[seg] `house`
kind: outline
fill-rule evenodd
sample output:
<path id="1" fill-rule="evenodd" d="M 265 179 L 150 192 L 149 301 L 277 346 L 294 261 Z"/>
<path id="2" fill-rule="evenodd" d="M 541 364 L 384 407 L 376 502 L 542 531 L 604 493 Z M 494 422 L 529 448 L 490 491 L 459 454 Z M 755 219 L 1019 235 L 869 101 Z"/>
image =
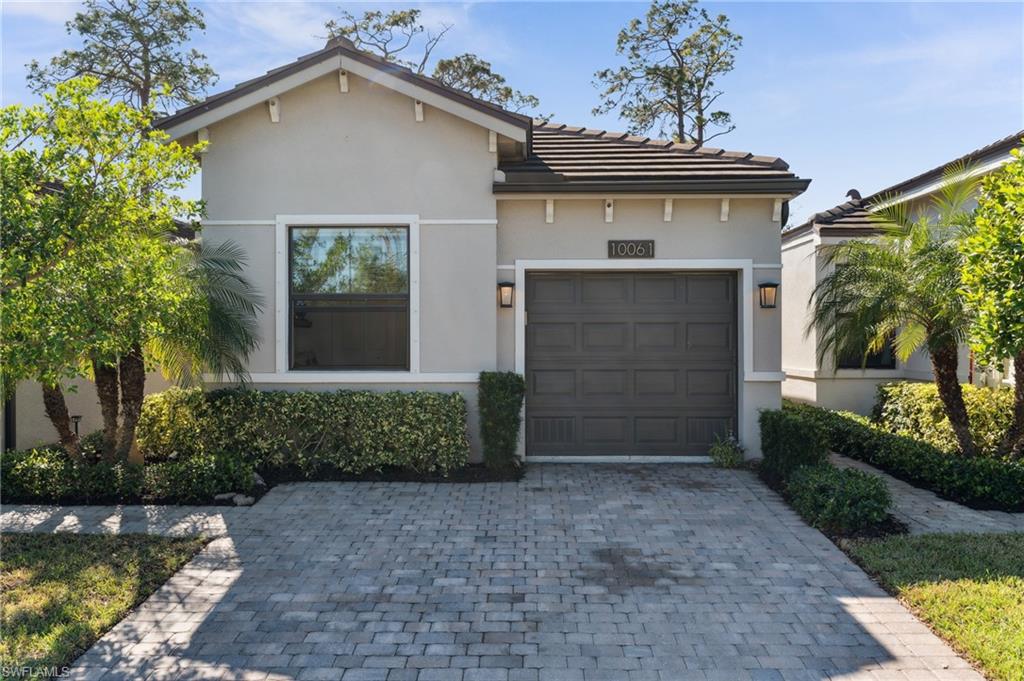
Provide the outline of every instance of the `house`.
<path id="1" fill-rule="evenodd" d="M 533 121 L 358 50 L 346 39 L 333 39 L 324 48 L 159 121 L 158 126 L 183 143 L 209 142 L 202 154 L 202 195 L 208 211 L 201 235 L 208 244 L 232 239 L 248 251 L 247 274 L 268 302 L 259 323 L 263 344 L 249 361 L 252 384 L 262 389 L 343 389 L 459 391 L 467 397 L 473 454 L 479 458 L 475 389 L 480 370 L 506 370 L 524 373 L 528 386 L 521 452 L 531 460 L 642 456 L 703 456 L 716 435 L 736 433 L 753 457 L 759 455 L 758 410 L 779 407 L 781 396 L 781 310 L 759 304 L 759 285 L 779 283 L 781 233 L 790 200 L 808 186 L 781 159 Z"/>
<path id="2" fill-rule="evenodd" d="M 862 367 L 862 356 L 840 358 L 829 356 L 819 362 L 816 330 L 808 328 L 811 294 L 815 286 L 830 271 L 822 256 L 822 248 L 851 239 L 869 239 L 881 232 L 870 216 L 874 207 L 895 197 L 907 203 L 910 214 L 933 210 L 930 201 L 941 186 L 945 169 L 960 162 L 974 175 L 989 174 L 1011 159 L 1010 151 L 1021 144 L 1023 130 L 864 198 L 852 189 L 847 201 L 831 209 L 818 213 L 805 223 L 785 231 L 782 236 L 782 288 L 784 299 L 782 306 L 783 326 L 782 360 L 784 374 L 783 397 L 835 409 L 842 409 L 868 414 L 873 406 L 878 385 L 896 380 L 931 381 L 933 377 L 929 356 L 921 350 L 904 362 L 899 361 L 889 347 L 868 356 Z M 969 349 L 964 345 L 960 351 L 959 375 L 962 382 L 996 383 L 1003 379 L 1001 375 L 974 367 Z"/>

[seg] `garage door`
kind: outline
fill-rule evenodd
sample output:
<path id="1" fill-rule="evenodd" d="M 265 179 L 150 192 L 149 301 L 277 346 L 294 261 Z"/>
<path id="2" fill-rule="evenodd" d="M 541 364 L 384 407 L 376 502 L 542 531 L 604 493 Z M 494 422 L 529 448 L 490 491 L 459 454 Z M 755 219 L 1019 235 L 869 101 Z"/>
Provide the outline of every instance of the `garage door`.
<path id="1" fill-rule="evenodd" d="M 737 389 L 736 277 L 732 272 L 548 272 L 528 274 L 526 284 L 527 456 L 580 455 L 705 455 L 716 434 L 736 431 Z"/>

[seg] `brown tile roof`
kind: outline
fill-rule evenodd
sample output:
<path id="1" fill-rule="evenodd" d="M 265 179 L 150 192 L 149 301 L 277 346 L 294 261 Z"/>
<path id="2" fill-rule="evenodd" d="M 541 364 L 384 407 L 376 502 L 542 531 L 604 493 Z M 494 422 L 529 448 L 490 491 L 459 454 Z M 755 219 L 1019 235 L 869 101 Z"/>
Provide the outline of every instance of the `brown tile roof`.
<path id="1" fill-rule="evenodd" d="M 1023 129 L 932 169 L 879 191 L 867 197 L 853 199 L 828 210 L 817 213 L 804 223 L 784 231 L 783 236 L 785 240 L 809 232 L 812 228 L 822 229 L 836 236 L 853 235 L 858 233 L 869 234 L 879 229 L 878 223 L 869 218 L 871 205 L 907 193 L 941 180 L 944 172 L 950 165 L 961 163 L 969 165 L 987 162 L 1006 155 L 1014 148 L 1020 145 L 1024 134 Z"/>
<path id="2" fill-rule="evenodd" d="M 525 161 L 508 162 L 499 165 L 507 179 L 494 185 L 497 192 L 548 191 L 595 191 L 610 187 L 618 191 L 739 191 L 748 193 L 778 191 L 797 193 L 805 189 L 810 180 L 799 179 L 782 159 L 653 139 L 639 136 L 547 123 L 533 126 L 531 153 Z"/>
<path id="3" fill-rule="evenodd" d="M 489 114 L 524 129 L 529 129 L 532 121 L 529 116 L 507 110 L 490 102 L 479 99 L 466 92 L 442 84 L 435 79 L 414 72 L 406 67 L 387 61 L 376 55 L 357 50 L 349 39 L 337 38 L 328 41 L 323 49 L 300 57 L 291 63 L 268 71 L 262 75 L 238 84 L 233 88 L 211 96 L 196 104 L 180 110 L 155 122 L 155 127 L 165 129 L 172 127 L 323 61 L 339 54 L 375 67 L 403 80 L 425 88 L 435 93 Z"/>

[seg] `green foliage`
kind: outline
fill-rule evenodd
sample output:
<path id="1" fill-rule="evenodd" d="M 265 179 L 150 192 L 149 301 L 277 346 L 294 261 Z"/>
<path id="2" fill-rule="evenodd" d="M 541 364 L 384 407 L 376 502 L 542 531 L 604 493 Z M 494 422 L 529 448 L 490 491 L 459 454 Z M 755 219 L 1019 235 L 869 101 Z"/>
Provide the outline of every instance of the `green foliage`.
<path id="1" fill-rule="evenodd" d="M 881 350 L 891 338 L 896 356 L 904 362 L 918 349 L 926 348 L 931 358 L 943 406 L 956 435 L 959 450 L 969 457 L 977 452 L 971 437 L 961 389 L 957 377 L 958 345 L 966 339 L 972 315 L 960 291 L 961 256 L 956 243 L 972 228 L 972 217 L 968 208 L 979 182 L 963 164 L 947 167 L 942 184 L 924 208 L 913 212 L 902 196 L 885 197 L 870 213 L 882 234 L 872 239 L 852 239 L 822 250 L 827 273 L 817 284 L 812 295 L 812 318 L 807 331 L 817 329 L 819 362 L 826 367 L 830 357 L 863 356 Z"/>
<path id="2" fill-rule="evenodd" d="M 518 112 L 530 110 L 536 111 L 540 106 L 540 101 L 536 96 L 522 93 L 508 85 L 504 77 L 494 72 L 490 63 L 472 54 L 466 53 L 451 58 L 438 60 L 433 71 L 433 78 L 445 85 L 465 92 L 479 99 L 493 103 L 507 110 Z M 550 119 L 551 115 L 535 114 L 533 118 Z"/>
<path id="3" fill-rule="evenodd" d="M 880 385 L 873 413 L 873 421 L 891 432 L 916 438 L 942 450 L 954 453 L 958 451 L 958 445 L 934 383 L 901 382 Z M 1001 442 L 1012 422 L 1014 394 L 1012 390 L 1005 388 L 989 388 L 964 384 L 962 388 L 973 438 L 983 456 L 996 456 Z"/>
<path id="4" fill-rule="evenodd" d="M 480 432 L 483 445 L 484 462 L 491 470 L 507 470 L 517 468 L 520 464 L 516 453 L 521 423 L 522 406 L 525 393 L 525 382 L 522 376 L 513 372 L 481 372 L 479 377 L 478 400 L 480 416 Z"/>
<path id="5" fill-rule="evenodd" d="M 841 469 L 829 464 L 821 464 L 814 466 L 805 466 L 794 470 L 786 484 L 786 495 L 793 508 L 811 525 L 825 532 L 848 535 L 870 529 L 886 520 L 891 506 L 891 497 L 885 482 L 876 475 L 852 469 Z"/>
<path id="6" fill-rule="evenodd" d="M 17 452 L 6 452 L 0 458 L 3 479 L 2 496 L 4 503 L 73 503 L 102 504 L 152 502 L 187 504 L 209 504 L 216 494 L 228 492 L 248 493 L 252 491 L 253 468 L 237 454 L 196 454 L 142 466 L 120 462 L 75 462 L 58 448 L 38 448 Z"/>
<path id="7" fill-rule="evenodd" d="M 727 437 L 716 436 L 715 440 L 709 449 L 709 455 L 715 465 L 724 468 L 736 468 L 743 465 L 745 461 L 745 449 L 739 442 L 731 432 Z"/>
<path id="8" fill-rule="evenodd" d="M 62 83 L 37 106 L 13 105 L 0 110 L 0 223 L 4 236 L 0 266 L 0 358 L 7 387 L 15 380 L 32 379 L 47 384 L 86 374 L 86 358 L 114 359 L 169 326 L 190 300 L 176 283 L 182 250 L 165 237 L 178 217 L 197 216 L 200 204 L 178 198 L 198 166 L 192 151 L 169 141 L 165 133 L 149 130 L 150 112 L 92 99 L 97 87 L 96 79 L 85 78 Z"/>
<path id="9" fill-rule="evenodd" d="M 458 393 L 342 391 L 334 392 L 298 391 L 294 392 L 229 389 L 203 393 L 199 390 L 173 388 L 162 393 L 147 396 L 138 430 L 138 444 L 148 460 L 161 461 L 223 451 L 240 456 L 263 475 L 312 479 L 335 472 L 356 474 L 395 467 L 423 474 L 447 474 L 465 465 L 468 458 L 465 399 Z"/>
<path id="10" fill-rule="evenodd" d="M 617 54 L 626 56 L 626 65 L 597 71 L 595 85 L 603 87 L 602 104 L 593 110 L 596 115 L 618 109 L 622 118 L 630 123 L 630 132 L 643 135 L 657 126 L 661 135 L 671 134 L 678 142 L 692 142 L 700 146 L 735 129 L 728 112 L 713 109 L 714 103 L 724 93 L 716 87 L 716 80 L 733 69 L 735 54 L 742 43 L 742 37 L 730 30 L 728 19 L 723 13 L 713 17 L 694 0 L 654 0 L 644 19 L 634 19 L 618 33 Z M 714 134 L 709 134 L 712 128 L 725 128 Z"/>
<path id="11" fill-rule="evenodd" d="M 1024 352 L 1024 148 L 1012 150 L 1013 159 L 999 170 L 985 177 L 975 216 L 975 230 L 960 244 L 965 259 L 962 271 L 965 294 L 976 315 L 972 329 L 972 346 L 979 356 L 994 364 Z"/>
<path id="12" fill-rule="evenodd" d="M 1024 467 L 1021 463 L 982 458 L 968 458 L 942 450 L 910 437 L 894 434 L 874 425 L 864 417 L 846 412 L 836 412 L 807 405 L 791 405 L 784 410 L 815 422 L 824 430 L 829 448 L 838 453 L 870 464 L 914 485 L 931 490 L 944 497 L 973 508 L 1024 511 Z"/>
<path id="13" fill-rule="evenodd" d="M 760 474 L 770 483 L 776 485 L 784 484 L 795 469 L 804 466 L 813 466 L 827 462 L 825 433 L 815 421 L 804 417 L 801 413 L 783 409 L 762 411 L 759 418 L 761 433 L 763 459 L 760 465 Z"/>
<path id="14" fill-rule="evenodd" d="M 86 0 L 83 7 L 66 26 L 68 34 L 77 34 L 82 40 L 81 48 L 64 50 L 44 66 L 33 60 L 28 66 L 28 80 L 35 92 L 42 93 L 71 78 L 88 73 L 99 81 L 100 92 L 121 100 L 138 109 L 146 109 L 152 104 L 160 104 L 165 110 L 196 103 L 206 88 L 216 83 L 216 74 L 208 65 L 205 56 L 194 49 L 184 50 L 194 31 L 203 31 L 205 27 L 202 11 L 185 0 Z"/>

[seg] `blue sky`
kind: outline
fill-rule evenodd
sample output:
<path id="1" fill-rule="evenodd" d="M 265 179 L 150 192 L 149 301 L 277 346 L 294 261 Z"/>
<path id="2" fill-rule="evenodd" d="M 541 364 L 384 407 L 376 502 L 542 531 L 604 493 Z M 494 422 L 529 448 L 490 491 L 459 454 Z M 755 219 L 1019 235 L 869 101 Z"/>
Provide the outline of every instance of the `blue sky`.
<path id="1" fill-rule="evenodd" d="M 721 107 L 731 112 L 738 128 L 712 145 L 784 157 L 798 174 L 814 180 L 809 190 L 792 204 L 796 221 L 841 202 L 849 188 L 873 192 L 1024 128 L 1024 3 L 706 2 L 708 10 L 726 13 L 744 40 L 734 72 L 722 79 Z M 492 3 L 400 3 L 392 6 L 421 6 L 427 25 L 455 24 L 437 56 L 471 51 L 486 59 L 516 87 L 540 97 L 543 111 L 555 113 L 555 121 L 613 130 L 626 127 L 612 114 L 597 117 L 590 113 L 599 100 L 591 78 L 598 68 L 618 64 L 613 45 L 619 27 L 646 10 L 646 3 L 496 2 Z M 197 2 L 207 15 L 208 31 L 194 42 L 221 76 L 216 92 L 323 46 L 323 22 L 344 7 L 355 13 L 374 6 L 354 2 Z M 76 3 L 2 1 L 2 102 L 8 104 L 34 101 L 24 84 L 24 64 L 32 58 L 44 60 L 75 42 L 64 30 L 64 22 L 74 14 Z"/>

